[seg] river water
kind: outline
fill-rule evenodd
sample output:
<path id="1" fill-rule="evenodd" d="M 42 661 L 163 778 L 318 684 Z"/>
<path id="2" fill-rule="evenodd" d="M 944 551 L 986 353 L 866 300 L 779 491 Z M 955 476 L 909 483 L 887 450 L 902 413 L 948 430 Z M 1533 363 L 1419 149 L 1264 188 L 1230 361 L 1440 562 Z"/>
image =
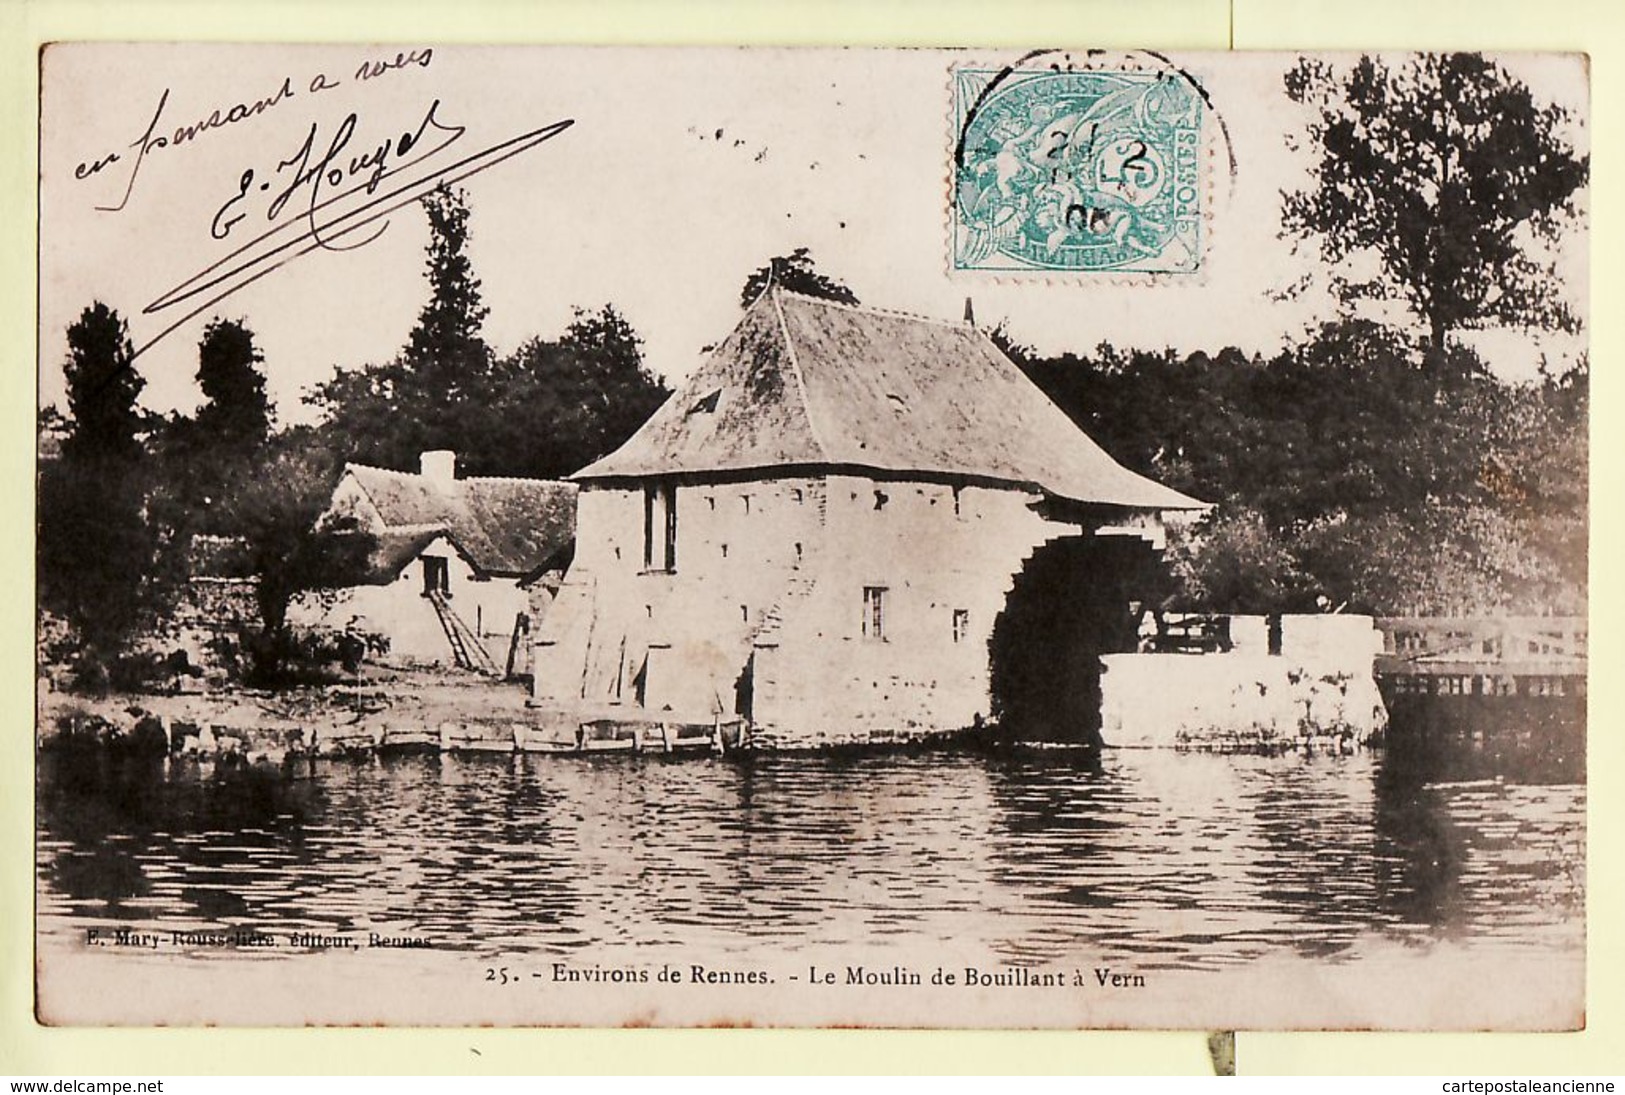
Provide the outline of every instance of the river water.
<path id="1" fill-rule="evenodd" d="M 1446 949 L 1459 956 L 1576 962 L 1584 957 L 1584 782 L 1573 768 L 1475 750 L 1418 769 L 1381 753 L 1276 757 L 1109 750 L 1093 761 L 1056 753 L 993 757 L 961 752 L 684 758 L 485 755 L 302 761 L 284 773 L 229 770 L 193 760 L 120 761 L 104 756 L 42 758 L 38 784 L 38 910 L 41 955 L 83 953 L 89 931 L 316 933 L 414 935 L 478 968 L 632 954 L 701 953 L 727 963 L 771 954 L 777 970 L 798 970 L 828 954 L 974 954 L 1011 968 L 1040 968 L 1084 954 L 1154 978 L 1159 972 L 1220 970 L 1269 961 L 1355 964 Z M 275 966 L 301 952 L 277 946 L 230 959 Z"/>

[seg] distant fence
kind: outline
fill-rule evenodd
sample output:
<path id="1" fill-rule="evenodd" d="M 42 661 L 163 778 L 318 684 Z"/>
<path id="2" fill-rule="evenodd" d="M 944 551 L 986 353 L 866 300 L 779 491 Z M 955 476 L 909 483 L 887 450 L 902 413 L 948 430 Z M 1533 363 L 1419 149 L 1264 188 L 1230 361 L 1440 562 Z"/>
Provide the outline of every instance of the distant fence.
<path id="1" fill-rule="evenodd" d="M 1588 620 L 1583 617 L 1385 617 L 1375 621 L 1384 641 L 1377 671 L 1425 675 L 1470 672 L 1496 672 L 1511 674 L 1585 673 L 1588 655 Z"/>
<path id="2" fill-rule="evenodd" d="M 1383 650 L 1376 660 L 1375 671 L 1391 699 L 1415 695 L 1455 697 L 1496 697 L 1499 702 L 1514 697 L 1584 697 L 1587 690 L 1588 648 L 1588 620 L 1580 617 L 1389 617 L 1376 621 L 1383 638 Z"/>

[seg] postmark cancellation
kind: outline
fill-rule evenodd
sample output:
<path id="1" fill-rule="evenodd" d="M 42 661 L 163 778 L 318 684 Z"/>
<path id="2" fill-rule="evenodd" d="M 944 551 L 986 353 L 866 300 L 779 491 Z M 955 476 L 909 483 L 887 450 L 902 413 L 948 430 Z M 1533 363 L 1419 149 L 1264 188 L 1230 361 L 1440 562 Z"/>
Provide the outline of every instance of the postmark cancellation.
<path id="1" fill-rule="evenodd" d="M 1205 243 L 1204 119 L 1208 111 L 1201 88 L 1189 75 L 1170 66 L 1073 67 L 1039 55 L 1026 64 L 1000 66 L 978 63 L 956 65 L 952 71 L 950 195 L 951 270 L 1048 276 L 1114 274 L 1196 275 L 1201 270 Z"/>

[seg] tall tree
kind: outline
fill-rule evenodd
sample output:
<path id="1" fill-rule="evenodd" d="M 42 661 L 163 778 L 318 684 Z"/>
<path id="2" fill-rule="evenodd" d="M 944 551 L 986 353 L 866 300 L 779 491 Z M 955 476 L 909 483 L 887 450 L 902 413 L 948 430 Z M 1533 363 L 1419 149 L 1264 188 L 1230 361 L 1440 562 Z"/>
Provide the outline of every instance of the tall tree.
<path id="1" fill-rule="evenodd" d="M 155 436 L 156 467 L 148 500 L 149 520 L 166 530 L 166 538 L 189 566 L 192 537 L 199 535 L 234 535 L 219 504 L 227 483 L 237 476 L 240 465 L 256 463 L 271 434 L 272 410 L 260 367 L 264 359 L 244 321 L 215 318 L 206 327 L 199 345 L 198 383 L 205 398 L 194 418 L 174 417 Z"/>
<path id="2" fill-rule="evenodd" d="M 139 437 L 145 419 L 136 402 L 146 382 L 133 368 L 133 354 L 126 323 L 107 305 L 95 301 L 67 331 L 69 355 L 64 367 L 67 389 L 69 430 L 63 441 L 63 457 L 71 461 L 113 460 L 125 464 L 133 463 L 141 453 Z"/>
<path id="3" fill-rule="evenodd" d="M 425 275 L 432 289 L 402 356 L 409 372 L 418 375 L 421 387 L 454 403 L 469 383 L 489 373 L 490 353 L 481 333 L 488 310 L 481 299 L 481 281 L 474 276 L 472 264 L 466 250 L 470 237 L 466 194 L 442 184 L 422 199 L 431 230 Z"/>
<path id="4" fill-rule="evenodd" d="M 205 329 L 199 349 L 198 383 L 206 400 L 195 416 L 199 443 L 205 448 L 242 452 L 264 443 L 269 436 L 271 425 L 271 405 L 265 390 L 265 379 L 259 368 L 264 359 L 254 340 L 254 335 L 241 321 L 215 318 Z"/>
<path id="5" fill-rule="evenodd" d="M 340 372 L 334 379 L 317 387 L 306 400 L 325 411 L 328 431 L 356 458 L 387 467 L 411 467 L 421 451 L 445 447 L 467 453 L 492 379 L 492 355 L 480 332 L 487 313 L 467 250 L 470 234 L 466 195 L 442 185 L 422 199 L 430 229 L 425 275 L 431 291 L 404 348 L 388 363 Z"/>
<path id="6" fill-rule="evenodd" d="M 1461 330 L 1492 326 L 1573 330 L 1577 325 L 1552 258 L 1542 252 L 1558 244 L 1588 173 L 1588 158 L 1577 154 L 1566 135 L 1571 119 L 1562 106 L 1538 103 L 1529 88 L 1482 54 L 1424 54 L 1396 63 L 1367 54 L 1345 72 L 1322 60 L 1304 58 L 1285 77 L 1287 95 L 1315 111 L 1307 131 L 1318 157 L 1314 188 L 1285 196 L 1284 233 L 1318 241 L 1322 256 L 1337 273 L 1333 288 L 1346 305 L 1364 299 L 1401 302 L 1428 332 L 1428 361 L 1441 362 L 1448 337 Z M 1375 259 L 1375 276 L 1359 277 L 1344 274 L 1368 254 Z"/>
<path id="7" fill-rule="evenodd" d="M 441 188 L 424 200 L 431 228 L 426 275 L 432 291 L 404 350 L 389 364 L 341 373 L 307 398 L 326 411 L 325 431 L 334 449 L 360 461 L 398 468 L 413 468 L 420 452 L 443 447 L 458 452 L 460 469 L 471 475 L 564 476 L 581 468 L 627 439 L 669 394 L 645 366 L 640 337 L 611 304 L 591 313 L 579 309 L 561 338 L 533 338 L 499 361 L 495 359 L 479 331 L 487 313 L 466 252 L 469 212 L 463 194 Z"/>
<path id="8" fill-rule="evenodd" d="M 152 610 L 158 596 L 155 537 L 145 517 L 141 433 L 146 418 L 135 402 L 145 383 L 134 370 L 126 325 L 114 310 L 97 301 L 67 331 L 68 357 L 64 365 L 68 393 L 60 456 L 41 467 L 38 507 L 37 575 L 42 606 L 65 617 L 85 647 L 92 665 L 118 651 Z"/>
<path id="9" fill-rule="evenodd" d="M 798 247 L 789 255 L 774 257 L 750 274 L 741 291 L 741 307 L 748 307 L 772 285 L 805 295 L 827 299 L 847 304 L 859 304 L 856 294 L 843 283 L 818 271 L 808 247 Z"/>

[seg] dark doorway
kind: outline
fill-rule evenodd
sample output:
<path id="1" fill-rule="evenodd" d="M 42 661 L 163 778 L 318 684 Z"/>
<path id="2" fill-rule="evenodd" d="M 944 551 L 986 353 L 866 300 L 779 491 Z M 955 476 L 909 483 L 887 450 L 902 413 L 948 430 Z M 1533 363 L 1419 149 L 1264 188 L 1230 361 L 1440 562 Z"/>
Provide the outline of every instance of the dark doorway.
<path id="1" fill-rule="evenodd" d="M 1052 541 L 1037 549 L 1017 575 L 989 642 L 992 703 L 1002 739 L 1099 746 L 1101 718 L 1100 655 L 1136 649 L 1138 620 L 1130 613 L 1130 600 L 1143 600 L 1158 584 L 1160 561 L 1152 546 L 1138 538 L 1077 536 Z"/>
<path id="2" fill-rule="evenodd" d="M 437 593 L 444 594 L 449 593 L 449 576 L 448 561 L 445 557 L 426 556 L 422 558 L 423 568 L 423 596 L 430 596 Z"/>

